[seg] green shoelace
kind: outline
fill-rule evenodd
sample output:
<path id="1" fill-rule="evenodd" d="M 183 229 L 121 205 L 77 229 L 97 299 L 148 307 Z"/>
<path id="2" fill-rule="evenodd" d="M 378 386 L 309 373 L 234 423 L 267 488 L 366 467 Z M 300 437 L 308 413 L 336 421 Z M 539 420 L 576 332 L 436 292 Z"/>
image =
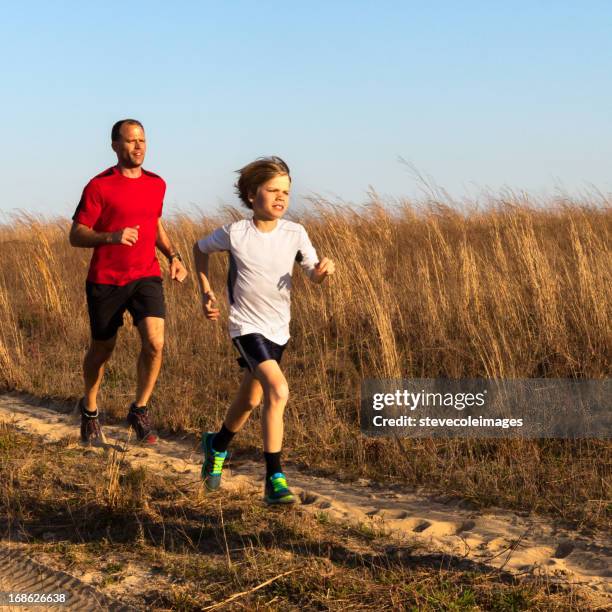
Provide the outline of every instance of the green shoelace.
<path id="1" fill-rule="evenodd" d="M 213 475 L 219 475 L 221 474 L 223 465 L 225 458 L 224 456 L 215 455 L 214 458 L 213 467 L 211 473 Z"/>
<path id="2" fill-rule="evenodd" d="M 284 489 L 288 489 L 288 487 L 287 482 L 285 477 L 278 477 L 271 479 L 271 480 L 274 491 L 276 493 Z"/>

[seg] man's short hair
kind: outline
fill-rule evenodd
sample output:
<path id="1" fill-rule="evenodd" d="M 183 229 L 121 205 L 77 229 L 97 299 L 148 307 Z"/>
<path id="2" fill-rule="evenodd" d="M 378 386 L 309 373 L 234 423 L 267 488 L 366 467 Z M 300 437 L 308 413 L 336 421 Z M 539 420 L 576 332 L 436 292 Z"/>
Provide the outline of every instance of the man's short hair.
<path id="1" fill-rule="evenodd" d="M 125 124 L 132 125 L 136 125 L 140 127 L 144 132 L 144 128 L 141 122 L 137 120 L 127 118 L 129 119 L 123 119 L 116 122 L 113 126 L 111 132 L 111 139 L 113 143 L 119 140 L 121 135 L 120 133 L 121 127 Z"/>
<path id="2" fill-rule="evenodd" d="M 252 210 L 252 204 L 249 200 L 257 191 L 258 187 L 273 178 L 279 175 L 286 175 L 291 179 L 289 167 L 280 157 L 274 156 L 259 158 L 236 171 L 240 175 L 235 185 L 235 191 L 244 205 Z"/>

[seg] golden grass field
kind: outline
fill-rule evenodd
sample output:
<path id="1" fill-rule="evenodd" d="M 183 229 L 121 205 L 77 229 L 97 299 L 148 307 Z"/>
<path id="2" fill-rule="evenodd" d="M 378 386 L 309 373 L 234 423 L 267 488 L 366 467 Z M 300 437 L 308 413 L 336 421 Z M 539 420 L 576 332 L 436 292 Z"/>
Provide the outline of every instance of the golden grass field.
<path id="1" fill-rule="evenodd" d="M 294 463 L 347 478 L 363 475 L 417 485 L 463 497 L 481 505 L 494 504 L 550 513 L 580 525 L 609 526 L 611 449 L 608 441 L 596 440 L 390 440 L 365 438 L 359 431 L 359 391 L 362 378 L 549 377 L 601 378 L 610 376 L 611 209 L 584 202 L 531 203 L 526 197 L 491 202 L 486 209 L 466 206 L 462 211 L 437 203 L 402 203 L 390 208 L 375 202 L 358 210 L 318 201 L 309 214 L 296 218 L 306 226 L 318 252 L 337 261 L 337 274 L 323 287 L 312 285 L 296 269 L 293 289 L 292 339 L 283 362 L 291 393 L 285 420 L 285 456 Z M 84 286 L 90 251 L 68 246 L 69 220 L 43 221 L 23 214 L 0 226 L 0 386 L 41 396 L 75 399 L 82 393 L 81 362 L 89 337 Z M 191 277 L 183 286 L 165 281 L 168 310 L 165 361 L 151 406 L 158 427 L 169 430 L 199 431 L 218 427 L 240 376 L 225 325 L 204 321 L 190 260 L 192 243 L 221 223 L 244 212 L 227 208 L 215 218 L 187 214 L 166 220 L 168 232 L 191 268 Z M 114 355 L 106 370 L 100 404 L 108 416 L 122 418 L 133 395 L 138 340 L 127 319 Z M 254 418 L 235 443 L 244 452 L 259 449 L 259 424 Z M 213 257 L 213 288 L 223 294 L 226 259 L 221 255 Z"/>

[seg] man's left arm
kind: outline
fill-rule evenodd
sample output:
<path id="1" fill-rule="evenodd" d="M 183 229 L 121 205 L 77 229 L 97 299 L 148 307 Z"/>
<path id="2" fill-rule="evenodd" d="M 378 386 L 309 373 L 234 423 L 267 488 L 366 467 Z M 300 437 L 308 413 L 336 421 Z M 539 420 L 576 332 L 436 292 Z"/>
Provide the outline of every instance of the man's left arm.
<path id="1" fill-rule="evenodd" d="M 157 229 L 156 246 L 164 255 L 168 259 L 170 267 L 170 274 L 171 278 L 180 282 L 184 281 L 188 274 L 180 256 L 172 244 L 160 219 L 158 219 Z"/>

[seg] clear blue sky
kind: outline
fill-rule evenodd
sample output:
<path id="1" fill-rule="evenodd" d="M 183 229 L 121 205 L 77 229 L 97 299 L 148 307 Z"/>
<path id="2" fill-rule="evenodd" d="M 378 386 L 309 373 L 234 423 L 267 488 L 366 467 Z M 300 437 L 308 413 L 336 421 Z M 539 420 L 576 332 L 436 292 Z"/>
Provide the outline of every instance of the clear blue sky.
<path id="1" fill-rule="evenodd" d="M 560 184 L 573 193 L 593 184 L 607 194 L 612 191 L 612 1 L 430 2 L 311 1 L 282 3 L 265 1 L 223 2 L 16 2 L 3 4 L 0 28 L 2 132 L 0 212 L 17 208 L 52 214 L 71 214 L 88 179 L 115 162 L 108 131 L 116 119 L 133 115 L 145 124 L 149 145 L 145 167 L 161 174 L 168 182 L 167 208 L 197 205 L 212 212 L 220 202 L 237 202 L 232 192 L 233 170 L 260 155 L 278 154 L 292 167 L 295 199 L 314 193 L 355 202 L 364 202 L 370 184 L 381 194 L 413 196 L 419 192 L 413 176 L 397 159 L 403 157 L 457 196 L 478 191 L 478 187 L 553 190 Z"/>

